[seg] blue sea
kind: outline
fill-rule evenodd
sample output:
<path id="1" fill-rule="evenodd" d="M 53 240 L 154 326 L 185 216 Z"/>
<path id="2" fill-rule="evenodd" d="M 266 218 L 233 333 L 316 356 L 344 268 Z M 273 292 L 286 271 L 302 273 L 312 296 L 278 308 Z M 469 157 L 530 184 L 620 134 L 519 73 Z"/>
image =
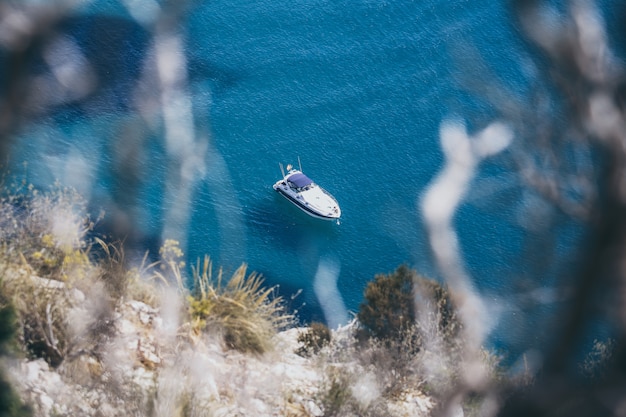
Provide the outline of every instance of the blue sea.
<path id="1" fill-rule="evenodd" d="M 84 98 L 63 97 L 35 115 L 19 132 L 12 158 L 15 173 L 27 162 L 28 180 L 42 187 L 56 179 L 87 194 L 95 211 L 104 207 L 108 217 L 125 210 L 137 242 L 153 249 L 165 238 L 180 239 L 189 266 L 206 253 L 228 273 L 244 262 L 278 290 L 302 321 L 321 320 L 335 326 L 346 323 L 358 309 L 366 285 L 378 274 L 390 273 L 404 262 L 429 278 L 442 279 L 434 263 L 420 209 L 420 199 L 444 164 L 438 130 L 445 119 L 463 120 L 471 133 L 502 117 L 501 102 L 487 99 L 485 93 L 491 87 L 513 102 L 528 103 L 542 74 L 506 2 L 487 0 L 219 0 L 191 2 L 175 27 L 183 46 L 184 80 L 179 86 L 192 111 L 194 168 L 179 175 L 180 161 L 159 116 L 150 115 L 152 86 L 145 68 L 154 67 L 151 26 L 143 22 L 132 2 L 110 0 L 85 3 L 62 26 L 63 32 L 88 62 L 100 89 Z M 454 220 L 466 268 L 497 319 L 493 334 L 502 346 L 541 341 L 545 337 L 528 318 L 557 299 L 549 288 L 567 268 L 581 241 L 582 230 L 579 224 L 561 217 L 522 183 L 513 167 L 512 151 L 506 151 L 482 163 Z M 275 193 L 270 186 L 282 176 L 278 163 L 298 165 L 298 157 L 305 173 L 338 198 L 343 214 L 340 224 L 312 219 Z M 50 63 L 44 59 L 33 63 L 33 73 L 46 75 Z M 121 160 L 140 168 L 126 172 Z"/>

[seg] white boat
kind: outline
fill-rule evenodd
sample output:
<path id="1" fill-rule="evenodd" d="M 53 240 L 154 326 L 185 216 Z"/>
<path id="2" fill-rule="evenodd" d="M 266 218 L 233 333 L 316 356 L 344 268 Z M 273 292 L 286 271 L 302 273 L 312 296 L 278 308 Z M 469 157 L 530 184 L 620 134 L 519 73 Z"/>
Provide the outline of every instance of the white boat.
<path id="1" fill-rule="evenodd" d="M 331 194 L 315 183 L 303 173 L 301 169 L 294 169 L 292 165 L 288 165 L 286 175 L 283 169 L 282 164 L 280 164 L 283 179 L 279 180 L 273 185 L 273 189 L 278 192 L 306 213 L 314 217 L 327 220 L 338 220 L 341 215 L 341 210 L 337 201 Z"/>

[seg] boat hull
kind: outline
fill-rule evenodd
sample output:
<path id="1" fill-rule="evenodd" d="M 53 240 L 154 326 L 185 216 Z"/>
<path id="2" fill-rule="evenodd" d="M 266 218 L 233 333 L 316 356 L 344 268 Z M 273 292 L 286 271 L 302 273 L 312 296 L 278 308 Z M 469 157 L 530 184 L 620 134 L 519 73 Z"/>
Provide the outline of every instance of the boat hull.
<path id="1" fill-rule="evenodd" d="M 336 212 L 326 213 L 321 212 L 317 210 L 309 204 L 304 200 L 298 197 L 297 193 L 293 193 L 285 189 L 286 187 L 282 186 L 280 181 L 273 186 L 275 191 L 276 191 L 292 203 L 297 207 L 309 215 L 316 218 L 326 220 L 336 220 L 340 218 L 341 213 L 336 202 L 333 198 L 334 204 L 337 210 Z M 329 194 L 328 193 L 324 191 L 325 194 Z M 320 190 L 322 190 L 320 186 Z"/>

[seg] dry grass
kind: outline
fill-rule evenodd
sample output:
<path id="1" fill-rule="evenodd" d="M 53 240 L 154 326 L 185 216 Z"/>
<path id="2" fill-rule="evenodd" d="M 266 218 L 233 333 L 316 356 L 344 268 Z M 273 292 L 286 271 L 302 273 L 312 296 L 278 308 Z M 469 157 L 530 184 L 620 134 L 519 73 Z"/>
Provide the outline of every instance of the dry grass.
<path id="1" fill-rule="evenodd" d="M 219 334 L 228 348 L 244 352 L 263 354 L 271 348 L 271 340 L 278 330 L 290 324 L 293 317 L 285 312 L 282 302 L 282 298 L 275 295 L 275 288 L 264 288 L 261 276 L 255 273 L 247 274 L 247 268 L 245 264 L 238 268 L 225 285 L 223 281 L 223 270 L 219 270 L 216 279 L 213 278 L 213 268 L 209 257 L 205 257 L 201 266 L 199 262 L 193 270 L 194 282 L 193 296 L 189 297 L 190 313 L 195 331 L 206 331 Z"/>
<path id="2" fill-rule="evenodd" d="M 32 187 L 25 187 L 21 193 L 17 187 L 10 187 L 0 198 L 1 225 L 0 230 L 0 265 L 3 271 L 0 289 L 16 308 L 19 341 L 25 351 L 31 356 L 44 358 L 53 366 L 59 366 L 73 346 L 67 324 L 69 312 L 78 301 L 78 293 L 75 289 L 81 280 L 88 280 L 95 277 L 97 271 L 88 256 L 89 246 L 84 239 L 93 224 L 85 214 L 85 203 L 74 190 L 57 184 L 49 192 L 40 192 Z"/>
<path id="3" fill-rule="evenodd" d="M 0 263 L 4 272 L 0 290 L 14 303 L 19 327 L 19 341 L 22 348 L 30 357 L 41 357 L 73 381 L 84 380 L 94 384 L 113 397 L 121 395 L 134 385 L 122 378 L 105 384 L 100 376 L 107 374 L 105 354 L 115 339 L 116 320 L 126 301 L 139 299 L 157 309 L 162 308 L 159 286 L 168 287 L 177 295 L 176 308 L 185 310 L 176 322 L 178 329 L 173 335 L 171 357 L 178 358 L 183 349 L 189 349 L 188 336 L 216 335 L 226 348 L 259 355 L 272 350 L 276 333 L 293 323 L 293 316 L 285 312 L 282 299 L 276 295 L 276 288 L 264 288 L 262 276 L 248 272 L 245 263 L 227 278 L 221 269 L 214 269 L 208 256 L 192 268 L 193 290 L 186 289 L 184 255 L 177 241 L 167 240 L 161 249 L 159 262 L 147 263 L 147 255 L 139 265 L 129 268 L 121 245 L 94 238 L 88 242 L 85 237 L 91 223 L 69 199 L 78 197 L 67 190 L 53 196 L 43 195 L 30 189 L 27 197 L 2 200 L 0 210 L 11 215 L 5 218 L 14 226 L 2 241 Z M 305 356 L 315 356 L 324 379 L 317 398 L 326 415 L 393 415 L 385 401 L 399 397 L 406 388 L 422 389 L 425 383 L 435 386 L 440 376 L 427 375 L 423 364 L 432 360 L 433 356 L 415 355 L 422 347 L 423 338 L 433 332 L 441 331 L 441 319 L 438 315 L 429 328 L 411 329 L 415 333 L 403 333 L 391 344 L 372 338 L 367 345 L 360 345 L 353 334 L 336 342 L 327 327 L 320 324 L 314 325 L 299 337 Z M 151 394 L 140 390 L 136 396 L 136 409 L 155 407 Z M 195 415 L 194 408 L 202 408 L 192 396 L 181 403 L 181 413 Z M 60 230 L 52 214 L 57 208 L 71 218 L 63 224 L 68 230 Z M 186 378 L 177 366 L 173 382 L 180 385 Z M 150 369 L 158 380 L 165 368 Z M 82 363 L 83 359 L 97 368 L 97 373 Z M 179 393 L 184 400 L 187 391 Z"/>
<path id="4" fill-rule="evenodd" d="M 20 328 L 20 341 L 30 355 L 45 358 L 52 366 L 58 366 L 77 344 L 84 347 L 85 343 L 70 339 L 98 339 L 97 333 L 108 333 L 100 324 L 112 322 L 112 314 L 123 300 L 137 299 L 157 308 L 159 301 L 158 286 L 170 286 L 178 289 L 183 303 L 187 302 L 191 328 L 195 333 L 208 332 L 220 335 L 228 348 L 246 352 L 263 353 L 271 348 L 271 340 L 277 331 L 292 322 L 292 316 L 284 312 L 281 298 L 275 295 L 275 288 L 265 288 L 261 277 L 254 273 L 248 275 L 246 265 L 242 265 L 226 283 L 221 270 L 214 281 L 212 264 L 207 256 L 193 268 L 194 289 L 189 297 L 181 297 L 189 292 L 186 287 L 184 255 L 177 241 L 166 240 L 160 251 L 160 261 L 148 264 L 145 259 L 139 266 L 129 269 L 121 244 L 108 243 L 99 238 L 85 239 L 93 224 L 85 213 L 85 203 L 73 189 L 57 186 L 45 194 L 27 186 L 24 192 L 8 192 L 0 198 L 0 212 L 3 216 L 0 232 L 0 266 L 5 270 L 2 289 L 15 304 Z M 77 309 L 85 310 L 85 298 L 95 297 L 88 304 L 97 304 L 97 311 L 88 311 L 91 321 L 80 326 L 72 326 L 67 322 Z"/>
<path id="5" fill-rule="evenodd" d="M 183 360 L 183 352 L 192 348 L 188 343 L 190 335 L 211 334 L 221 336 L 225 346 L 239 351 L 258 354 L 271 350 L 276 332 L 292 322 L 292 316 L 284 312 L 281 297 L 275 296 L 275 288 L 265 288 L 259 274 L 249 274 L 244 264 L 227 280 L 220 270 L 213 280 L 213 269 L 208 256 L 193 269 L 194 290 L 190 292 L 186 287 L 184 255 L 177 241 L 167 240 L 159 252 L 160 261 L 149 263 L 147 254 L 139 265 L 129 267 L 121 243 L 109 243 L 97 237 L 86 238 L 93 225 L 84 212 L 84 203 L 72 201 L 81 197 L 69 189 L 57 188 L 45 193 L 27 187 L 24 194 L 13 192 L 0 198 L 1 227 L 0 232 L 0 292 L 14 308 L 17 324 L 18 350 L 31 359 L 42 358 L 69 384 L 85 384 L 99 389 L 106 398 L 128 398 L 128 406 L 142 415 L 154 415 L 156 404 L 153 392 L 122 375 L 118 375 L 107 360 L 107 353 L 122 343 L 115 332 L 129 300 L 142 301 L 159 311 L 159 319 L 168 320 L 166 303 L 175 304 L 177 309 L 169 354 L 175 360 Z M 180 395 L 183 400 L 179 412 L 183 415 L 201 415 L 205 405 L 186 394 L 196 392 L 188 386 Z M 175 385 L 184 386 L 187 376 L 177 370 L 172 377 Z M 160 366 L 146 370 L 161 382 L 160 375 L 168 369 Z M 163 293 L 174 296 L 176 300 L 164 299 Z M 132 350 L 127 357 L 134 358 Z"/>
<path id="6" fill-rule="evenodd" d="M 97 355 L 114 327 L 114 311 L 130 295 L 142 294 L 142 299 L 156 301 L 155 286 L 141 285 L 138 269 L 128 269 L 121 245 L 107 243 L 100 239 L 87 237 L 95 225 L 86 213 L 86 203 L 74 189 L 56 185 L 44 193 L 32 187 L 7 187 L 0 197 L 0 268 L 3 273 L 0 282 L 0 290 L 14 306 L 18 325 L 17 336 L 22 349 L 29 357 L 45 359 L 52 367 L 58 367 L 66 358 L 85 353 Z"/>
<path id="7" fill-rule="evenodd" d="M 56 184 L 48 192 L 41 192 L 31 186 L 27 187 L 14 186 L 6 188 L 0 197 L 0 236 L 2 260 L 5 264 L 20 265 L 38 276 L 63 281 L 71 274 L 76 274 L 78 269 L 88 263 L 88 246 L 84 236 L 93 228 L 93 223 L 86 213 L 86 202 L 73 189 Z"/>

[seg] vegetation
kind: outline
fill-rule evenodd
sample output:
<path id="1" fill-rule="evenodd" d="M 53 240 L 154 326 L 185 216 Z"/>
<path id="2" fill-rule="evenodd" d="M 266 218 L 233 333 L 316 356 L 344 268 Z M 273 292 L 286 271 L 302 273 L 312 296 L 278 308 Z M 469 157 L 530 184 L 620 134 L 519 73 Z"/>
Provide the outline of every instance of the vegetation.
<path id="1" fill-rule="evenodd" d="M 357 369 L 351 368 L 345 364 L 328 366 L 318 396 L 318 400 L 322 407 L 324 417 L 347 416 L 372 417 L 392 417 L 396 415 L 387 407 L 385 398 L 379 396 L 373 374 L 364 369 Z"/>
<path id="2" fill-rule="evenodd" d="M 104 360 L 114 335 L 119 313 L 128 300 L 142 300 L 158 308 L 162 288 L 174 291 L 182 303 L 183 313 L 178 335 L 196 340 L 218 338 L 225 348 L 258 355 L 272 350 L 275 333 L 293 322 L 293 317 L 284 310 L 282 299 L 275 294 L 276 288 L 264 288 L 262 278 L 242 265 L 227 280 L 220 268 L 216 274 L 208 256 L 192 268 L 193 287 L 190 292 L 186 287 L 184 255 L 177 241 L 167 239 L 159 251 L 160 261 L 129 268 L 122 246 L 88 235 L 94 225 L 82 211 L 84 207 L 75 191 L 56 187 L 46 193 L 26 187 L 26 196 L 16 193 L 3 199 L 0 207 L 12 228 L 4 229 L 0 260 L 4 271 L 1 288 L 17 324 L 18 348 L 31 358 L 43 358 L 50 366 L 80 379 L 80 358 L 88 354 L 91 359 L 86 365 L 87 381 L 101 381 L 106 374 Z M 355 332 L 349 339 L 336 340 L 326 325 L 315 322 L 298 335 L 298 355 L 315 358 L 324 376 L 316 398 L 327 416 L 356 415 L 370 416 L 393 415 L 385 401 L 399 399 L 410 389 L 436 394 L 447 391 L 459 371 L 454 365 L 460 348 L 456 334 L 458 323 L 446 288 L 401 264 L 393 273 L 377 275 L 367 287 Z M 138 409 L 159 406 L 158 387 L 143 393 L 140 389 L 121 392 L 112 385 L 115 395 L 136 400 Z M 190 385 L 175 394 L 185 400 L 184 412 L 193 415 L 192 409 L 208 409 L 190 401 L 198 395 Z M 149 371 L 157 370 L 156 363 L 139 354 L 138 362 Z M 61 225 L 55 215 L 56 211 L 64 213 Z M 190 371 L 183 365 L 183 373 Z"/>
<path id="3" fill-rule="evenodd" d="M 193 322 L 193 328 L 197 331 L 207 331 L 219 334 L 223 337 L 225 345 L 229 348 L 245 352 L 262 354 L 271 348 L 271 340 L 277 330 L 286 326 L 291 321 L 292 317 L 284 311 L 281 297 L 274 296 L 275 288 L 263 288 L 263 281 L 260 276 L 253 273 L 247 276 L 247 268 L 245 264 L 238 268 L 225 285 L 223 281 L 223 273 L 221 268 L 215 281 L 212 275 L 212 266 L 209 257 L 205 257 L 201 268 L 199 262 L 194 269 L 194 289 L 193 294 L 189 299 L 189 309 Z"/>
<path id="4" fill-rule="evenodd" d="M 511 183 L 528 185 L 519 195 L 540 201 L 527 225 L 549 231 L 540 235 L 541 245 L 528 244 L 541 263 L 550 258 L 553 232 L 564 228 L 558 212 L 578 220 L 588 228 L 587 246 L 561 288 L 567 288 L 567 299 L 551 347 L 531 346 L 543 360 L 530 364 L 527 376 L 536 387 L 503 397 L 500 387 L 482 385 L 469 378 L 447 393 L 447 400 L 484 398 L 490 415 L 610 415 L 622 412 L 621 387 L 626 386 L 624 323 L 615 318 L 626 316 L 626 308 L 620 296 L 625 276 L 622 255 L 626 233 L 625 137 L 624 70 L 616 52 L 623 55 L 622 6 L 603 1 L 602 9 L 595 9 L 592 1 L 560 2 L 513 0 L 514 32 L 524 34 L 531 52 L 523 57 L 523 76 L 530 81 L 529 89 L 511 91 L 464 44 L 459 47 L 473 65 L 464 65 L 460 75 L 511 124 L 517 135 L 504 167 L 516 166 L 519 176 Z M 81 352 L 97 352 L 123 301 L 138 296 L 156 307 L 160 294 L 145 282 L 161 282 L 164 286 L 185 282 L 181 266 L 168 257 L 176 245 L 164 248 L 159 262 L 128 271 L 120 246 L 85 240 L 92 221 L 80 213 L 81 209 L 71 190 L 58 187 L 57 192 L 41 194 L 31 188 L 25 193 L 0 196 L 0 259 L 2 306 L 0 310 L 0 338 L 12 338 L 13 322 L 20 347 L 28 356 L 44 358 L 50 365 L 60 367 Z M 99 55 L 79 47 L 61 28 L 76 9 L 46 5 L 42 11 L 40 2 L 4 2 L 2 11 L 6 32 L 0 41 L 8 70 L 3 73 L 3 121 L 0 125 L 0 155 L 5 161 L 14 131 L 34 117 L 46 116 L 68 103 L 82 109 L 92 108 L 100 92 L 114 91 L 98 73 Z M 452 364 L 463 344 L 455 336 L 459 327 L 444 291 L 435 286 L 419 289 L 407 269 L 395 271 L 398 278 L 378 277 L 368 290 L 359 315 L 359 337 L 368 341 L 358 353 L 361 367 L 375 363 L 382 392 L 395 393 L 397 388 L 415 382 L 434 393 L 459 371 Z M 219 279 L 212 291 L 196 292 L 182 303 L 194 322 L 190 326 L 195 333 L 219 332 L 228 345 L 246 351 L 263 351 L 272 325 L 244 325 L 240 319 L 250 307 L 228 292 Z M 118 189 L 110 195 L 117 205 L 119 219 L 128 219 L 126 233 L 133 235 L 138 204 L 123 204 L 141 189 L 138 160 L 151 155 L 142 146 L 155 131 L 149 127 L 147 135 L 121 132 L 110 174 Z M 155 90 L 169 97 L 187 97 L 188 86 L 178 65 L 155 66 L 147 61 L 135 89 L 143 114 L 173 114 L 171 104 L 151 99 Z M 172 36 L 182 10 L 171 2 L 155 2 L 149 13 L 132 12 L 157 46 L 149 60 L 160 64 L 175 56 L 185 57 L 184 40 Z M 597 342 L 580 370 L 594 380 L 591 388 L 582 393 L 572 376 L 581 346 L 598 316 L 613 325 L 616 343 Z M 352 407 L 354 378 L 343 368 L 327 380 L 326 414 L 366 414 Z M 189 166 L 196 166 L 197 152 L 174 147 L 167 155 L 168 175 L 166 189 L 177 190 L 189 183 Z M 264 311 L 271 302 L 261 289 L 242 291 L 268 301 L 259 305 Z M 11 393 L 1 385 L 0 409 L 13 402 Z M 446 198 L 460 201 L 465 194 L 463 189 L 448 188 Z M 101 246 L 106 256 L 94 263 L 90 244 Z M 616 359 L 608 381 L 604 371 L 609 359 Z M 180 132 L 173 124 L 164 117 L 165 132 Z M 175 201 L 186 192 L 166 193 L 164 200 Z M 455 251 L 453 238 L 450 245 L 431 245 L 435 253 L 443 247 Z M 477 139 L 470 154 L 489 144 Z M 447 278 L 464 278 L 452 267 Z M 190 413 L 191 395 L 180 414 Z M 442 257 L 442 269 L 450 266 L 450 257 Z M 612 17 L 608 26 L 602 22 L 602 14 Z M 476 338 L 480 344 L 485 332 L 477 331 Z M 146 87 L 145 81 L 155 78 L 161 79 Z M 543 325 L 535 333 L 547 333 Z M 150 415 L 168 415 L 151 410 Z M 347 354 L 339 343 L 336 350 Z M 355 358 L 344 356 L 344 364 Z M 473 126 L 486 122 L 474 119 Z M 524 301 L 513 306 L 525 308 Z M 158 77 L 148 76 L 157 69 Z"/>
<path id="5" fill-rule="evenodd" d="M 307 329 L 299 334 L 297 340 L 301 345 L 296 352 L 297 353 L 302 356 L 311 356 L 319 353 L 321 349 L 330 344 L 332 335 L 329 329 L 324 323 L 314 322 L 309 325 Z"/>
<path id="6" fill-rule="evenodd" d="M 108 243 L 97 237 L 86 239 L 94 224 L 85 214 L 85 203 L 74 190 L 57 186 L 45 193 L 26 186 L 24 194 L 15 186 L 0 199 L 0 210 L 2 217 L 0 261 L 4 271 L 4 278 L 1 283 L 3 293 L 14 302 L 20 342 L 30 356 L 43 358 L 53 367 L 59 366 L 71 351 L 84 348 L 84 343 L 77 343 L 78 339 L 91 341 L 105 335 L 113 322 L 111 315 L 119 303 L 131 297 L 156 305 L 159 290 L 152 283 L 176 288 L 181 293 L 188 292 L 185 286 L 183 254 L 176 241 L 167 240 L 160 251 L 161 260 L 147 265 L 129 269 L 121 245 Z M 188 299 L 188 309 L 195 333 L 206 332 L 222 335 L 226 347 L 246 352 L 262 353 L 270 348 L 272 335 L 290 322 L 292 317 L 283 310 L 281 297 L 274 297 L 275 288 L 263 288 L 263 280 L 256 274 L 247 274 L 245 265 L 241 266 L 226 283 L 220 270 L 216 282 L 212 278 L 211 262 L 207 256 L 202 264 L 193 269 L 194 288 Z M 82 329 L 78 336 L 68 324 L 69 316 L 85 295 L 98 290 L 98 304 L 100 308 L 92 322 Z"/>
<path id="7" fill-rule="evenodd" d="M 291 323 L 293 317 L 283 310 L 281 297 L 275 297 L 275 288 L 264 288 L 260 275 L 247 273 L 246 265 L 242 265 L 227 282 L 220 270 L 215 281 L 208 256 L 193 269 L 194 287 L 191 292 L 185 288 L 183 253 L 176 241 L 166 240 L 159 253 L 160 261 L 146 264 L 146 256 L 140 265 L 130 268 L 121 245 L 88 235 L 94 225 L 82 211 L 85 207 L 77 193 L 70 189 L 57 187 L 43 193 L 31 187 L 13 188 L 0 199 L 0 212 L 4 214 L 0 231 L 0 294 L 3 298 L 0 307 L 0 341 L 2 352 L 26 356 L 31 359 L 41 359 L 66 378 L 92 386 L 96 385 L 115 398 L 126 399 L 143 412 L 159 403 L 158 386 L 145 390 L 121 375 L 114 377 L 115 383 L 111 383 L 111 369 L 107 369 L 106 358 L 115 347 L 115 337 L 130 303 L 140 300 L 158 308 L 162 306 L 164 290 L 174 294 L 184 313 L 180 316 L 173 350 L 176 356 L 187 345 L 181 341 L 197 340 L 202 335 L 219 336 L 227 348 L 258 354 L 271 350 L 274 336 L 278 330 Z M 0 397 L 0 412 L 5 404 L 16 417 L 29 410 L 20 406 L 18 398 L 7 388 Z M 150 371 L 157 371 L 158 358 L 145 357 L 146 348 L 138 344 L 136 353 L 131 348 L 128 354 L 135 357 L 139 365 Z M 192 398 L 196 395 L 193 386 L 179 388 L 181 398 Z M 186 404 L 183 411 L 190 415 L 197 415 L 188 410 L 207 408 L 196 404 Z M 10 340 L 13 334 L 16 327 L 16 342 L 14 352 L 2 340 Z"/>
<path id="8" fill-rule="evenodd" d="M 0 197 L 0 212 L 2 216 L 0 259 L 4 274 L 1 284 L 1 290 L 15 307 L 18 326 L 18 338 L 30 356 L 43 358 L 55 367 L 61 363 L 71 347 L 67 322 L 67 315 L 73 304 L 73 288 L 81 285 L 79 281 L 95 278 L 96 268 L 90 263 L 85 236 L 92 226 L 88 217 L 84 217 L 85 203 L 72 189 L 56 186 L 48 192 L 40 192 L 28 186 L 25 193 L 20 193 L 14 188 Z"/>
<path id="9" fill-rule="evenodd" d="M 364 299 L 357 316 L 358 321 L 357 338 L 363 344 L 357 355 L 364 367 L 372 365 L 383 395 L 389 398 L 396 398 L 402 395 L 407 387 L 417 387 L 435 396 L 442 396 L 449 392 L 461 372 L 459 366 L 462 350 L 462 342 L 459 337 L 459 322 L 447 289 L 435 281 L 427 279 L 405 265 L 401 265 L 392 274 L 379 274 L 365 288 Z"/>
<path id="10" fill-rule="evenodd" d="M 6 295 L 0 292 L 0 354 L 2 356 L 13 353 L 16 347 L 15 338 L 16 313 L 10 301 L 4 296 Z M 26 417 L 32 415 L 31 410 L 23 404 L 19 397 L 15 392 L 5 376 L 3 371 L 0 374 L 0 415 L 8 417 Z"/>
<path id="11" fill-rule="evenodd" d="M 6 187 L 0 197 L 0 238 L 3 261 L 15 265 L 20 264 L 38 276 L 65 282 L 70 275 L 82 275 L 81 269 L 88 265 L 86 236 L 94 224 L 86 214 L 86 201 L 71 187 L 63 187 L 57 183 L 49 192 L 41 192 L 31 186 L 24 188 L 17 185 Z"/>
<path id="12" fill-rule="evenodd" d="M 447 339 L 453 338 L 458 329 L 458 323 L 450 297 L 446 289 L 437 282 L 424 278 L 405 265 L 401 265 L 392 274 L 379 274 L 367 285 L 364 295 L 364 300 L 360 307 L 357 317 L 361 330 L 358 335 L 362 338 L 374 338 L 379 340 L 396 341 L 402 340 L 410 336 L 420 338 L 420 319 L 429 316 L 428 320 L 434 319 L 440 331 L 446 334 Z"/>
<path id="13" fill-rule="evenodd" d="M 381 274 L 377 275 L 374 280 L 367 285 L 364 296 L 364 301 L 361 305 L 357 318 L 365 335 L 379 339 L 399 339 L 415 322 L 416 315 L 413 291 L 415 274 L 407 266 L 402 265 L 392 274 L 387 275 Z"/>
<path id="14" fill-rule="evenodd" d="M 14 225 L 4 234 L 0 255 L 3 274 L 1 289 L 6 298 L 2 305 L 15 307 L 0 310 L 0 325 L 5 318 L 17 324 L 18 348 L 31 358 L 42 358 L 53 368 L 71 369 L 77 358 L 87 353 L 97 361 L 87 364 L 95 379 L 105 376 L 102 359 L 116 324 L 116 313 L 127 300 L 142 299 L 155 307 L 159 306 L 159 287 L 177 291 L 185 313 L 179 331 L 195 338 L 217 336 L 226 348 L 259 355 L 272 350 L 275 332 L 293 323 L 293 317 L 284 310 L 282 299 L 275 295 L 275 288 L 265 288 L 259 275 L 248 272 L 244 264 L 226 279 L 221 268 L 215 275 L 210 259 L 206 257 L 192 268 L 193 290 L 187 291 L 183 255 L 177 241 L 167 240 L 161 249 L 159 261 L 129 269 L 121 246 L 96 238 L 87 239 L 92 224 L 80 211 L 81 204 L 66 201 L 78 197 L 72 190 L 56 188 L 44 194 L 29 188 L 26 196 L 14 195 L 1 201 L 0 210 L 8 214 L 4 219 Z M 458 365 L 463 343 L 458 337 L 459 323 L 446 288 L 402 264 L 392 273 L 378 275 L 368 284 L 350 343 L 344 339 L 336 340 L 332 332 L 323 323 L 314 323 L 298 335 L 299 355 L 315 358 L 324 375 L 316 397 L 326 416 L 357 415 L 393 415 L 385 402 L 403 398 L 408 390 L 418 390 L 441 400 L 450 392 L 461 370 Z M 582 369 L 597 372 L 613 350 L 610 345 L 598 343 Z M 183 410 L 207 409 L 191 402 L 197 393 L 190 386 L 179 391 L 180 398 L 188 398 Z M 154 408 L 158 401 L 156 387 L 150 394 L 132 391 L 138 402 Z M 463 406 L 476 413 L 484 398 L 477 393 Z M 55 221 L 49 218 L 58 208 L 66 214 L 64 226 L 55 230 Z M 498 374 L 498 359 L 486 352 L 485 366 Z M 145 369 L 155 370 L 155 362 L 139 358 Z M 28 412 L 17 401 L 10 406 L 19 411 Z M 77 326 L 76 313 L 87 317 Z M 85 298 L 91 309 L 85 314 Z M 19 245 L 13 245 L 14 238 L 20 238 Z"/>
<path id="15" fill-rule="evenodd" d="M 321 391 L 322 395 L 321 402 L 324 408 L 324 417 L 332 417 L 347 414 L 347 409 L 352 409 L 354 406 L 351 391 L 352 380 L 351 382 L 349 375 L 334 368 L 325 382 L 326 386 Z"/>
<path id="16" fill-rule="evenodd" d="M 216 274 L 208 256 L 192 268 L 193 289 L 186 289 L 184 255 L 177 241 L 166 240 L 159 252 L 160 260 L 147 265 L 146 257 L 140 265 L 130 269 L 121 245 L 90 236 L 94 223 L 84 214 L 85 204 L 72 189 L 56 186 L 45 193 L 26 186 L 23 194 L 14 190 L 0 199 L 0 211 L 4 212 L 0 254 L 3 276 L 0 288 L 12 310 L 7 310 L 17 325 L 17 348 L 31 359 L 42 358 L 53 368 L 91 384 L 102 379 L 106 374 L 104 361 L 125 303 L 131 300 L 141 300 L 156 308 L 160 306 L 161 288 L 175 291 L 182 302 L 182 313 L 179 334 L 196 340 L 217 337 L 225 348 L 258 355 L 272 350 L 275 333 L 293 322 L 293 317 L 284 310 L 282 299 L 275 294 L 276 288 L 264 288 L 262 278 L 242 265 L 227 279 L 220 268 Z M 330 330 L 323 323 L 313 323 L 298 336 L 299 354 L 306 357 L 316 356 L 326 376 L 317 397 L 326 415 L 390 415 L 380 400 L 399 396 L 403 389 L 423 386 L 418 353 L 424 335 L 417 323 L 424 306 L 436 306 L 439 328 L 451 328 L 455 320 L 445 289 L 434 282 L 424 279 L 404 265 L 391 274 L 378 276 L 368 287 L 362 309 L 359 313 L 359 332 L 372 340 L 364 347 L 346 349 L 345 341 L 335 344 Z M 139 404 L 156 408 L 158 401 L 157 388 L 144 394 L 141 390 L 120 391 L 113 385 L 109 388 L 122 398 L 129 395 Z M 375 402 L 359 391 L 363 372 L 374 380 Z M 148 370 L 155 370 L 155 362 L 139 355 L 138 362 Z M 194 398 L 196 392 L 189 387 L 179 391 L 180 398 Z M 86 355 L 90 358 L 83 366 L 80 358 Z M 197 406 L 189 403 L 184 408 L 190 410 Z"/>

